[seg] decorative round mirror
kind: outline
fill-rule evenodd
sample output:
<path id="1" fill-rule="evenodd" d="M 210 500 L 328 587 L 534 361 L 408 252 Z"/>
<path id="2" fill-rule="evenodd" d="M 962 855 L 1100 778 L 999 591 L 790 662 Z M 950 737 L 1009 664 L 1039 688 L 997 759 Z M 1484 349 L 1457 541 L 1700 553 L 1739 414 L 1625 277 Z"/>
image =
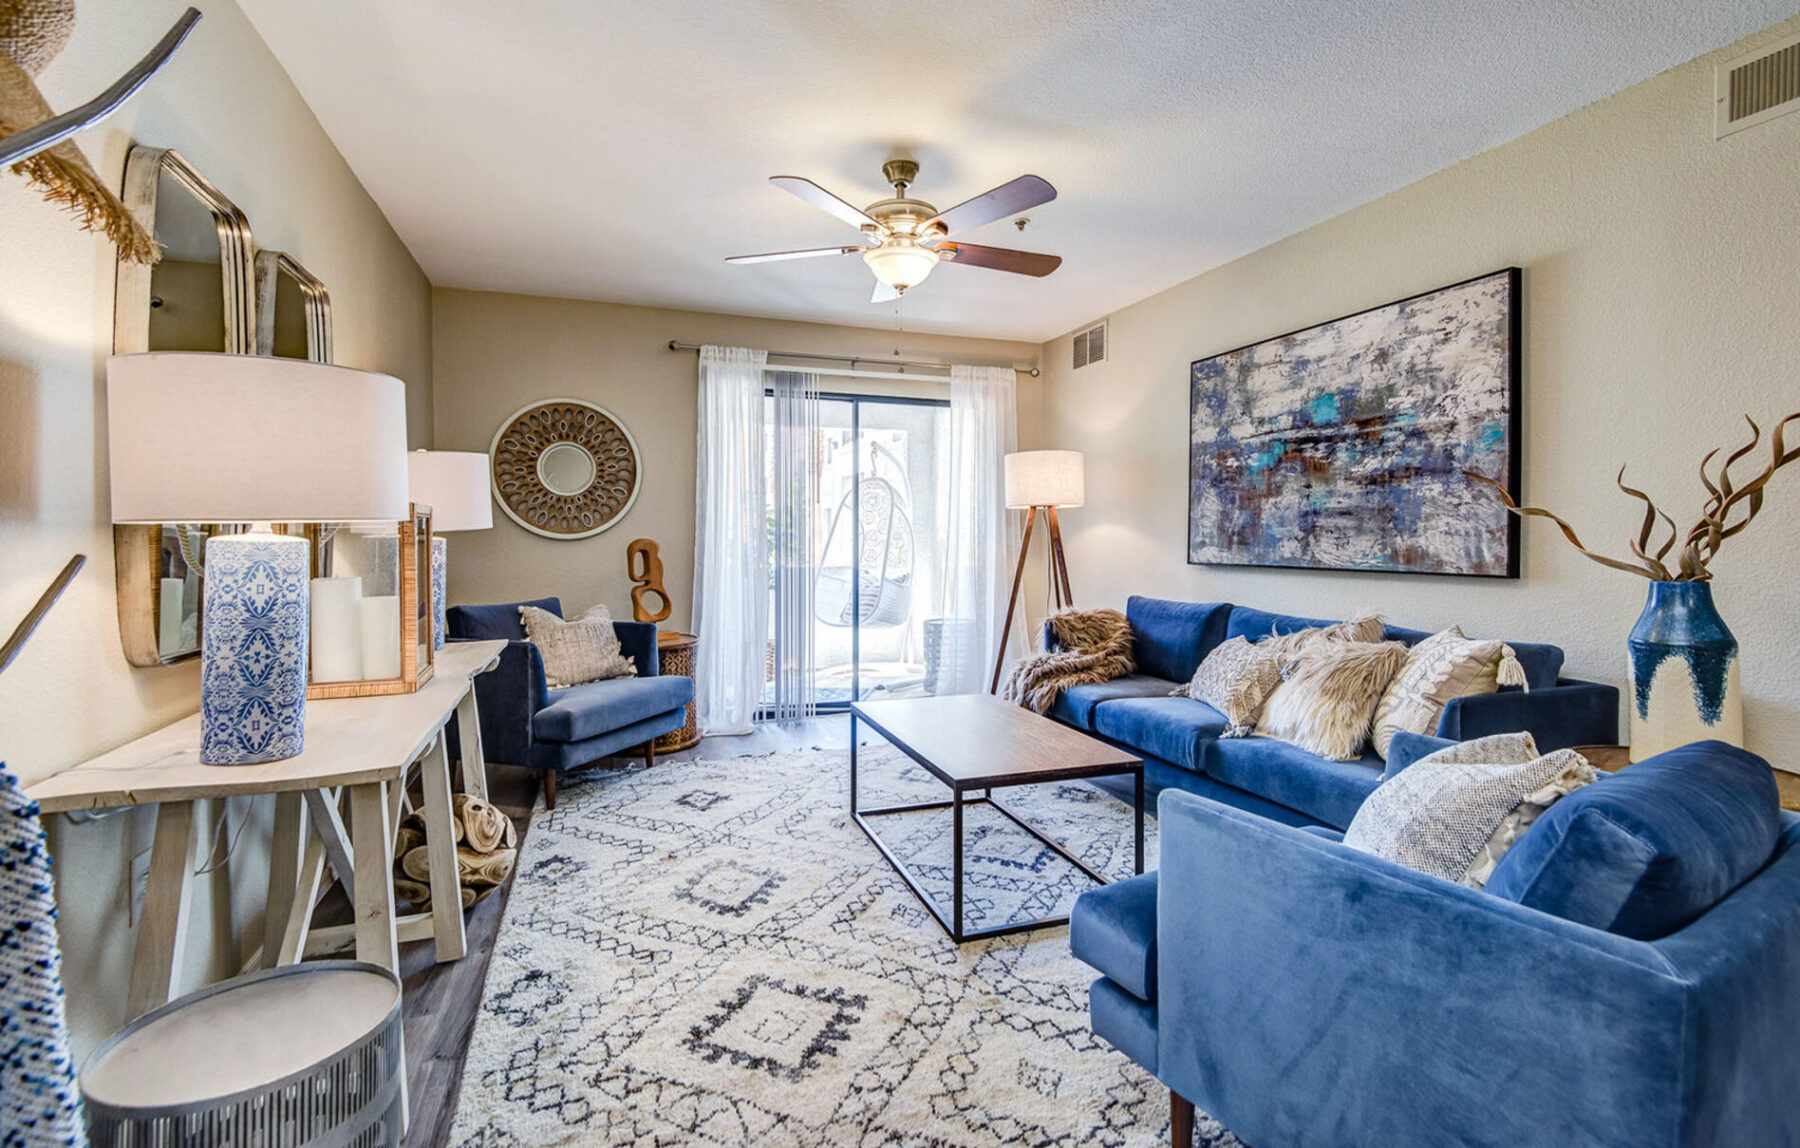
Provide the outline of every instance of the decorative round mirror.
<path id="1" fill-rule="evenodd" d="M 592 485 L 597 473 L 596 461 L 586 448 L 573 442 L 557 442 L 539 454 L 536 468 L 540 483 L 553 494 L 566 497 L 579 496 Z"/>
<path id="2" fill-rule="evenodd" d="M 642 482 L 637 447 L 629 431 L 608 410 L 582 400 L 559 398 L 533 403 L 514 413 L 497 431 L 489 451 L 493 491 L 504 512 L 519 525 L 542 536 L 561 539 L 586 538 L 610 528 L 630 510 Z"/>

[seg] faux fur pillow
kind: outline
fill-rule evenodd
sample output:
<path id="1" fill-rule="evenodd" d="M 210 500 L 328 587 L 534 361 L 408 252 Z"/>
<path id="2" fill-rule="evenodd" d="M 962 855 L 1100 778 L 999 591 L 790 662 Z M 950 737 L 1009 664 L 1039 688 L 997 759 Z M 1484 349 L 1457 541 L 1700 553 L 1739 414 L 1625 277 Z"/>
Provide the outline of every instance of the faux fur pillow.
<path id="1" fill-rule="evenodd" d="M 1312 627 L 1284 634 L 1272 634 L 1256 644 L 1260 647 L 1289 658 L 1299 654 L 1317 642 L 1343 643 L 1347 642 L 1378 643 L 1384 638 L 1385 626 L 1378 615 L 1362 615 L 1349 620 L 1322 627 Z"/>
<path id="2" fill-rule="evenodd" d="M 1596 779 L 1594 768 L 1579 753 L 1565 749 L 1540 756 L 1530 733 L 1493 735 L 1449 746 L 1415 762 L 1377 787 L 1358 810 L 1344 836 L 1344 844 L 1473 888 L 1482 889 L 1503 855 L 1556 800 Z"/>
<path id="3" fill-rule="evenodd" d="M 1398 642 L 1320 642 L 1305 651 L 1284 670 L 1285 680 L 1269 697 L 1257 726 L 1257 732 L 1285 740 L 1330 760 L 1346 761 L 1358 759 L 1367 740 L 1375 708 L 1386 687 L 1405 662 L 1407 648 Z"/>
<path id="4" fill-rule="evenodd" d="M 621 655 L 621 649 L 608 608 L 598 604 L 575 619 L 565 620 L 538 607 L 520 606 L 520 613 L 529 640 L 538 648 L 544 664 L 547 683 L 551 688 L 562 688 L 595 681 L 637 675 L 633 659 Z"/>
<path id="5" fill-rule="evenodd" d="M 1173 696 L 1186 696 L 1208 704 L 1225 716 L 1230 724 L 1221 736 L 1228 738 L 1246 737 L 1253 732 L 1267 698 L 1281 683 L 1281 655 L 1236 636 L 1220 644 L 1209 653 L 1196 670 L 1191 681 L 1172 692 Z"/>

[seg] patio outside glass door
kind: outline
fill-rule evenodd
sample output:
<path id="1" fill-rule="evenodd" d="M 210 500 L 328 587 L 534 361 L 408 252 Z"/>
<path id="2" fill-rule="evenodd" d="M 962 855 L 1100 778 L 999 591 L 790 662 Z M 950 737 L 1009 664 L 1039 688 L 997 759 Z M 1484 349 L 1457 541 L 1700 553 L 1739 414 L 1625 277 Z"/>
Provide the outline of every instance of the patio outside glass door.
<path id="1" fill-rule="evenodd" d="M 811 507 L 813 603 L 811 629 L 816 704 L 822 709 L 841 709 L 854 699 L 919 696 L 934 692 L 946 659 L 963 654 L 957 629 L 939 618 L 942 523 L 945 519 L 949 407 L 947 402 L 830 393 L 820 399 L 815 499 Z M 771 611 L 767 680 L 778 662 L 776 605 Z M 771 499 L 779 496 L 778 484 L 770 482 Z M 772 692 L 765 687 L 764 704 L 772 702 Z"/>

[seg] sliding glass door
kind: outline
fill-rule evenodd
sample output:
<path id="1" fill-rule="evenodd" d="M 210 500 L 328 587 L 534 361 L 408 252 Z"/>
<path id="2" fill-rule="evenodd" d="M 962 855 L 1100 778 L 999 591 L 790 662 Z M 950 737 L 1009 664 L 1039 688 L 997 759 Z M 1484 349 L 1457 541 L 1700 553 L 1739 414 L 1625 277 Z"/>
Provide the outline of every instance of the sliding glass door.
<path id="1" fill-rule="evenodd" d="M 940 573 L 947 499 L 949 403 L 942 401 L 827 393 L 818 400 L 816 475 L 809 506 L 799 509 L 811 519 L 812 557 L 810 568 L 773 574 L 764 707 L 773 705 L 775 670 L 783 658 L 781 609 L 795 597 L 777 593 L 777 576 L 811 578 L 810 656 L 815 704 L 822 709 L 840 709 L 856 698 L 920 696 L 934 691 L 948 659 L 963 655 L 961 634 L 941 617 Z M 769 520 L 775 522 L 783 484 L 769 482 Z M 764 399 L 771 440 L 774 433 L 774 397 Z"/>

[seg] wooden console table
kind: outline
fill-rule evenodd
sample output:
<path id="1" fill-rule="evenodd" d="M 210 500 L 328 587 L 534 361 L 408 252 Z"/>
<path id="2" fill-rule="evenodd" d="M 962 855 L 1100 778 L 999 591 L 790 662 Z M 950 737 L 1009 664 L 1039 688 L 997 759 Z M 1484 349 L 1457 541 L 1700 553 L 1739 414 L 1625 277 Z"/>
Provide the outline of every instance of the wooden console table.
<path id="1" fill-rule="evenodd" d="M 439 962 L 461 958 L 465 948 L 451 803 L 451 771 L 442 730 L 454 716 L 462 739 L 464 792 L 485 798 L 486 782 L 472 678 L 497 664 L 504 641 L 449 643 L 438 653 L 433 680 L 412 694 L 313 701 L 307 705 L 305 750 L 299 756 L 258 766 L 213 766 L 199 763 L 200 717 L 193 715 L 26 788 L 45 813 L 155 804 L 158 810 L 147 888 L 135 946 L 128 1003 L 133 1018 L 170 1000 L 179 974 L 194 863 L 195 800 L 274 794 L 276 810 L 261 965 L 294 963 L 329 938 L 308 935 L 327 863 L 350 895 L 355 921 L 342 940 L 353 939 L 357 958 L 397 971 L 399 940 L 432 935 Z M 392 882 L 392 848 L 408 775 L 419 766 L 430 861 L 432 913 L 397 921 Z M 351 823 L 346 833 L 339 801 L 346 794 Z"/>

